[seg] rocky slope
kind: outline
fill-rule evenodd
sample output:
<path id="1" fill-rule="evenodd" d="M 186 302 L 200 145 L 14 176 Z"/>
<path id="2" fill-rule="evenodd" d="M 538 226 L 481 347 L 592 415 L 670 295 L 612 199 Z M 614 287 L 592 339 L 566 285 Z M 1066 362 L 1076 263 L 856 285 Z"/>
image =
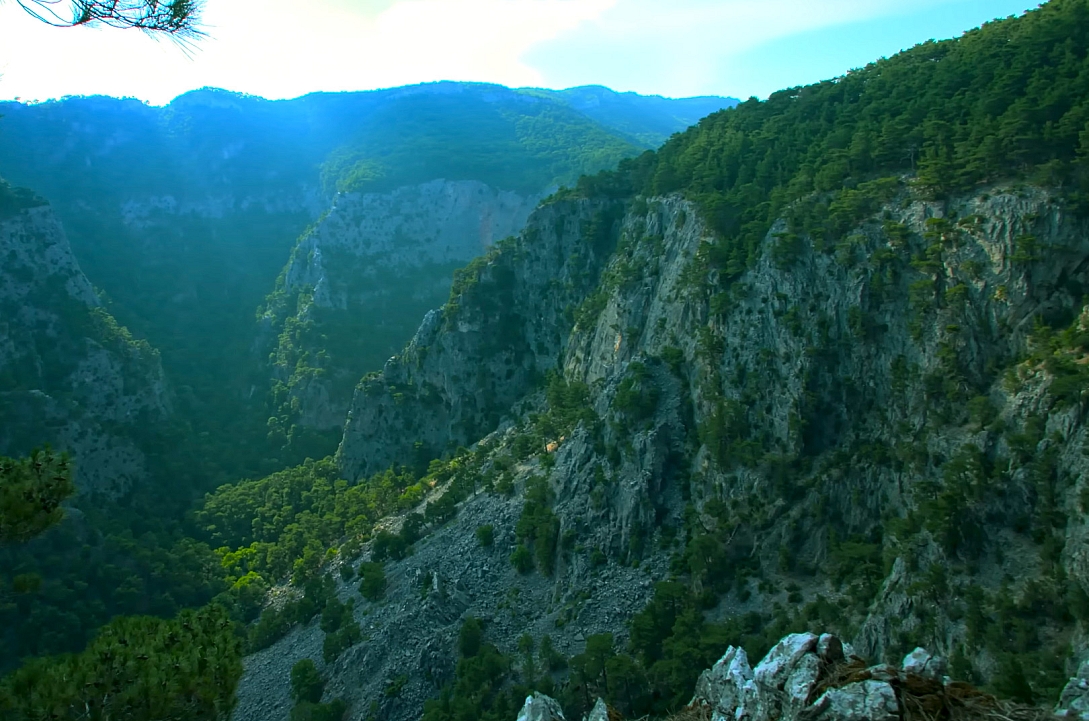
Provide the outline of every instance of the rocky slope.
<path id="1" fill-rule="evenodd" d="M 898 178 L 853 190 L 880 200 L 858 203 L 847 230 L 831 243 L 804 232 L 801 202 L 768 234 L 750 268 L 729 283 L 710 268 L 716 241 L 693 204 L 676 197 L 612 201 L 562 201 L 543 205 L 516 240 L 505 242 L 461 274 L 444 309 L 428 315 L 412 343 L 358 389 L 337 458 L 346 479 L 482 439 L 464 473 L 483 489 L 464 502 L 456 519 L 418 543 L 415 555 L 387 566 L 393 582 L 384 603 L 357 602 L 356 616 L 372 637 L 330 664 L 328 694 L 352 701 L 351 719 L 364 719 L 373 701 L 387 719 L 412 719 L 451 671 L 454 633 L 469 615 L 493 619 L 488 637 L 513 656 L 518 635 L 550 633 L 557 648 L 575 654 L 590 633 L 619 630 L 653 593 L 652 583 L 674 575 L 726 629 L 755 613 L 765 634 L 819 623 L 833 628 L 870 659 L 896 661 L 918 644 L 951 658 L 956 676 L 1001 685 L 1024 679 L 1020 694 L 1052 699 L 1085 650 L 1086 593 L 1082 371 L 1088 321 L 1081 304 L 1089 267 L 1088 228 L 1045 188 L 1004 186 L 942 202 L 923 201 Z M 274 690 L 296 657 L 314 653 L 322 633 L 315 623 L 249 660 L 236 720 L 287 718 L 287 699 Z M 505 559 L 526 537 L 517 521 L 543 478 L 556 525 L 554 565 L 516 576 Z M 423 602 L 415 577 L 433 570 L 449 594 Z M 481 547 L 469 534 L 484 520 L 495 525 L 496 547 Z M 398 694 L 377 695 L 378 687 L 403 675 Z M 575 421 L 561 410 L 583 405 Z"/>
<path id="2" fill-rule="evenodd" d="M 170 418 L 171 406 L 158 355 L 146 342 L 134 340 L 108 313 L 74 259 L 66 237 L 50 206 L 40 201 L 0 217 L 0 399 L 0 454 L 21 455 L 45 443 L 71 454 L 75 463 L 77 484 L 82 491 L 114 495 L 145 479 L 147 470 L 145 456 L 137 440 L 154 425 Z"/>

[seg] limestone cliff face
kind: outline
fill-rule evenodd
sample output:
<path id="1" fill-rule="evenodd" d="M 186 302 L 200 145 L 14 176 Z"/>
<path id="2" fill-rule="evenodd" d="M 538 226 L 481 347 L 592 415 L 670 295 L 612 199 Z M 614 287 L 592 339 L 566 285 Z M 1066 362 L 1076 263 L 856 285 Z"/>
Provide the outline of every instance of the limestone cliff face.
<path id="1" fill-rule="evenodd" d="M 421 315 L 446 300 L 453 271 L 486 252 L 495 242 L 520 231 L 540 197 L 499 190 L 477 181 L 447 181 L 441 179 L 384 193 L 340 193 L 320 220 L 299 239 L 262 319 L 266 337 L 275 335 L 275 347 L 270 358 L 278 392 L 277 405 L 285 431 L 293 425 L 312 430 L 341 430 L 353 386 L 364 373 L 377 369 L 404 344 Z"/>
<path id="2" fill-rule="evenodd" d="M 356 614 L 371 637 L 327 667 L 329 696 L 344 695 L 360 719 L 373 700 L 389 719 L 411 719 L 453 672 L 454 640 L 462 618 L 488 617 L 490 638 L 512 655 L 521 633 L 549 634 L 562 653 L 580 653 L 587 634 L 609 631 L 624 642 L 626 623 L 683 557 L 686 583 L 719 596 L 711 620 L 761 613 L 768 629 L 828 624 L 870 659 L 897 662 L 917 644 L 956 660 L 960 672 L 991 680 L 1010 651 L 1040 670 L 1040 694 L 1056 692 L 1042 676 L 1063 677 L 1060 659 L 1085 657 L 1084 608 L 1089 566 L 1084 370 L 1089 322 L 1082 298 L 1089 285 L 1089 228 L 1046 189 L 1004 186 L 939 203 L 919 200 L 904 183 L 894 197 L 831 243 L 812 238 L 786 219 L 773 227 L 748 269 L 727 281 L 714 264 L 717 240 L 691 203 L 676 197 L 614 201 L 561 201 L 540 207 L 518 239 L 503 243 L 460 275 L 447 307 L 429 314 L 409 346 L 357 389 L 337 459 L 347 479 L 474 442 L 470 472 L 481 484 L 453 520 L 419 542 L 414 556 L 388 565 L 388 601 L 370 605 L 347 583 L 340 597 L 358 599 Z M 303 654 L 318 658 L 321 634 L 316 622 L 249 660 L 235 719 L 285 719 L 291 704 L 275 683 Z M 525 488 L 545 479 L 563 543 L 550 576 L 516 574 L 509 565 Z M 584 393 L 590 413 L 570 431 L 558 431 L 538 415 L 553 403 L 540 378 L 551 370 Z M 438 577 L 446 593 L 421 603 L 417 578 Z M 482 548 L 471 534 L 483 522 L 495 525 L 496 545 Z M 408 679 L 397 699 L 382 696 L 383 684 L 404 674 Z M 698 545 L 700 556 L 679 555 L 680 542 Z M 507 481 L 513 496 L 488 491 Z"/>
<path id="3" fill-rule="evenodd" d="M 48 205 L 25 209 L 0 221 L 0 367 L 0 453 L 16 456 L 46 443 L 72 454 L 77 470 L 76 481 L 82 491 L 117 493 L 142 480 L 146 474 L 145 459 L 134 439 L 142 426 L 164 420 L 172 413 L 169 396 L 157 353 L 146 342 L 136 341 L 110 317 L 73 257 L 63 230 Z"/>
<path id="4" fill-rule="evenodd" d="M 470 444 L 495 428 L 514 403 L 530 392 L 547 371 L 556 368 L 566 344 L 571 310 L 592 290 L 614 241 L 613 224 L 620 215 L 620 206 L 591 201 L 547 205 L 536 211 L 519 237 L 502 242 L 458 276 L 451 301 L 440 311 L 429 312 L 415 336 L 402 353 L 387 362 L 382 372 L 365 377 L 356 391 L 337 458 L 344 476 L 351 479 L 360 478 L 418 453 L 435 455 L 450 446 Z M 599 233 L 597 245 L 585 243 L 586 233 Z"/>

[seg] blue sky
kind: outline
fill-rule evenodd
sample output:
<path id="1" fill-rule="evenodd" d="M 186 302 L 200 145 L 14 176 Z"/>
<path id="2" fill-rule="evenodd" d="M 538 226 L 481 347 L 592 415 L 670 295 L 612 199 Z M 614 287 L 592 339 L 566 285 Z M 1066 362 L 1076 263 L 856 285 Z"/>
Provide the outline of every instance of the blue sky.
<path id="1" fill-rule="evenodd" d="M 993 18 L 1016 14 L 1036 5 L 1030 0 L 207 0 L 203 23 L 209 36 L 188 54 L 173 43 L 126 31 L 87 28 L 53 29 L 27 17 L 14 0 L 0 0 L 0 98 L 45 99 L 67 95 L 103 94 L 137 97 L 159 105 L 190 89 L 210 85 L 272 98 L 294 97 L 311 91 L 361 90 L 445 79 L 557 88 L 588 84 L 676 97 L 708 94 L 765 97 L 775 90 L 835 76 L 928 39 L 952 37 Z"/>

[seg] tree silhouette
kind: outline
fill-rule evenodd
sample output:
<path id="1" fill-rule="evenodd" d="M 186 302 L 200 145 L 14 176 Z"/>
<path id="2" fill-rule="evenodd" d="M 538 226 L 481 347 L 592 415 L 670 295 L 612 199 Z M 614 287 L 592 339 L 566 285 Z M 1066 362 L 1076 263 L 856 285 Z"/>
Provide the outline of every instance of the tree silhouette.
<path id="1" fill-rule="evenodd" d="M 160 33 L 182 38 L 194 38 L 203 35 L 196 25 L 201 7 L 201 0 L 17 0 L 20 6 L 35 18 L 55 27 L 71 27 L 83 25 L 105 25 L 110 27 L 126 29 L 134 28 L 151 33 Z"/>

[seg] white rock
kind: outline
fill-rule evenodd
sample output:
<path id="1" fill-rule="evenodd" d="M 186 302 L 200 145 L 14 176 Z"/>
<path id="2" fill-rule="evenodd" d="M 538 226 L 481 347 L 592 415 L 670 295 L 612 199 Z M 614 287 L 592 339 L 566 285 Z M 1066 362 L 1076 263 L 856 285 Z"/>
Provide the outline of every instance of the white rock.
<path id="1" fill-rule="evenodd" d="M 799 660 L 786 680 L 783 690 L 786 696 L 788 708 L 798 710 L 805 706 L 810 694 L 816 685 L 821 667 L 821 660 L 815 654 L 806 654 Z"/>
<path id="2" fill-rule="evenodd" d="M 899 717 L 899 710 L 894 690 L 890 684 L 882 681 L 866 680 L 826 691 L 804 714 L 806 719 L 826 719 L 830 721 L 897 721 Z"/>
<path id="3" fill-rule="evenodd" d="M 781 640 L 770 650 L 754 671 L 754 678 L 758 685 L 771 689 L 781 689 L 799 661 L 804 655 L 815 652 L 819 636 L 808 632 L 788 635 Z"/>
<path id="4" fill-rule="evenodd" d="M 747 655 L 743 648 L 731 646 L 719 661 L 710 669 L 703 672 L 697 682 L 695 694 L 691 704 L 711 706 L 714 719 L 740 719 L 753 716 L 752 707 L 757 697 L 757 689 L 753 679 L 753 672 L 749 664 Z"/>
<path id="5" fill-rule="evenodd" d="M 519 714 L 517 721 L 566 721 L 561 708 L 555 700 L 545 695 L 536 692 L 532 695 L 528 696 L 522 709 Z"/>
<path id="6" fill-rule="evenodd" d="M 903 673 L 909 673 L 936 680 L 941 680 L 947 672 L 947 665 L 944 658 L 933 655 L 921 647 L 917 647 L 903 659 L 902 667 Z"/>
<path id="7" fill-rule="evenodd" d="M 606 703 L 602 698 L 598 697 L 592 710 L 586 719 L 586 721 L 608 721 L 608 711 Z"/>
<path id="8" fill-rule="evenodd" d="M 1055 712 L 1057 716 L 1084 721 L 1089 721 L 1089 660 L 1081 664 L 1075 677 L 1071 678 L 1061 693 Z"/>

